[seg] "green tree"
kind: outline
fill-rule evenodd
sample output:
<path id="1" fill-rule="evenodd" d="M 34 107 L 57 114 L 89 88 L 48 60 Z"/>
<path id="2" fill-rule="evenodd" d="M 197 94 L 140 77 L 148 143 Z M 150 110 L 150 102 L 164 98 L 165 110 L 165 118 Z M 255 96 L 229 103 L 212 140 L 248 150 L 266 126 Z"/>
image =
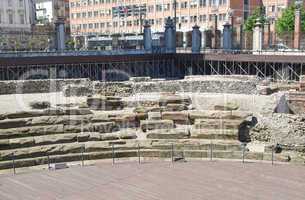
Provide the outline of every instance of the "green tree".
<path id="1" fill-rule="evenodd" d="M 75 43 L 73 39 L 70 39 L 66 41 L 66 46 L 68 50 L 73 50 L 75 45 Z"/>
<path id="2" fill-rule="evenodd" d="M 293 4 L 287 8 L 283 11 L 282 16 L 277 19 L 276 24 L 276 33 L 280 35 L 287 34 L 287 33 L 289 34 L 293 32 L 294 31 L 295 15 L 296 6 Z M 301 28 L 303 32 L 305 29 L 305 15 L 304 8 L 301 8 Z"/>
<path id="3" fill-rule="evenodd" d="M 247 32 L 252 32 L 257 21 L 258 19 L 260 23 L 264 24 L 266 21 L 265 15 L 264 12 L 264 7 L 258 7 L 254 9 L 253 12 L 247 19 L 244 23 L 244 30 Z"/>

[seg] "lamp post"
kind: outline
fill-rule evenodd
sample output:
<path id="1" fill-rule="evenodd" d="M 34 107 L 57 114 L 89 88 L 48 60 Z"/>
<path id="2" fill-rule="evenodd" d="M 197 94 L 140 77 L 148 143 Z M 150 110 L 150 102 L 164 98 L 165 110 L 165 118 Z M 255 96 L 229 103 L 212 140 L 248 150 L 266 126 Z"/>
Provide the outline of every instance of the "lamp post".
<path id="1" fill-rule="evenodd" d="M 295 12 L 295 16 L 294 33 L 294 47 L 295 49 L 299 49 L 300 47 L 300 42 L 301 26 L 301 6 L 303 2 L 299 0 L 296 0 L 295 3 L 296 8 Z"/>

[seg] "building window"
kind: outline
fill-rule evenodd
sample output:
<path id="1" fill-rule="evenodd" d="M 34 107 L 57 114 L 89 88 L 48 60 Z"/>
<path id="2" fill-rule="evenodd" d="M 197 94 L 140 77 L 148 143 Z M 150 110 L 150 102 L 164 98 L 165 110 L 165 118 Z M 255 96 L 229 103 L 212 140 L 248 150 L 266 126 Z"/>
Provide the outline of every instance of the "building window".
<path id="1" fill-rule="evenodd" d="M 206 1 L 208 0 L 199 0 L 199 6 L 201 7 L 205 7 L 207 2 Z"/>
<path id="2" fill-rule="evenodd" d="M 154 6 L 153 5 L 149 5 L 148 8 L 148 12 L 150 13 L 154 12 Z"/>
<path id="3" fill-rule="evenodd" d="M 24 7 L 24 0 L 19 0 L 19 7 Z"/>
<path id="4" fill-rule="evenodd" d="M 156 6 L 156 10 L 157 12 L 161 12 L 162 10 L 162 5 L 161 4 L 157 4 Z"/>
<path id="5" fill-rule="evenodd" d="M 9 24 L 13 24 L 14 23 L 13 18 L 13 14 L 14 13 L 10 12 L 8 13 L 9 23 Z"/>
<path id="6" fill-rule="evenodd" d="M 7 0 L 7 3 L 9 7 L 12 7 L 12 0 Z"/>
<path id="7" fill-rule="evenodd" d="M 183 9 L 188 7 L 188 2 L 182 2 L 180 7 Z"/>
<path id="8" fill-rule="evenodd" d="M 19 14 L 20 25 L 21 24 L 25 24 L 24 14 Z"/>
<path id="9" fill-rule="evenodd" d="M 206 15 L 200 15 L 199 18 L 200 23 L 201 22 L 205 22 L 206 20 Z"/>
<path id="10" fill-rule="evenodd" d="M 164 9 L 162 10 L 166 11 L 170 10 L 170 4 L 168 3 L 169 4 L 164 4 Z"/>

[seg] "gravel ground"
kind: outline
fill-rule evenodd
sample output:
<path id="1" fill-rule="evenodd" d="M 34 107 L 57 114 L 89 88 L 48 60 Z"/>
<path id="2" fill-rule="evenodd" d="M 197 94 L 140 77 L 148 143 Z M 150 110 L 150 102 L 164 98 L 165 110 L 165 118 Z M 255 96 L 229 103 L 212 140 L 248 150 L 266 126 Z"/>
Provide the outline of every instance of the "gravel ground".
<path id="1" fill-rule="evenodd" d="M 46 93 L 24 94 L 18 94 L 4 95 L 0 95 L 0 113 L 14 112 L 26 110 L 31 110 L 30 106 L 29 108 L 29 103 L 33 101 L 49 101 L 53 107 L 57 104 L 78 103 L 86 100 L 86 97 L 65 97 L 62 92 L 55 92 L 53 93 Z"/>

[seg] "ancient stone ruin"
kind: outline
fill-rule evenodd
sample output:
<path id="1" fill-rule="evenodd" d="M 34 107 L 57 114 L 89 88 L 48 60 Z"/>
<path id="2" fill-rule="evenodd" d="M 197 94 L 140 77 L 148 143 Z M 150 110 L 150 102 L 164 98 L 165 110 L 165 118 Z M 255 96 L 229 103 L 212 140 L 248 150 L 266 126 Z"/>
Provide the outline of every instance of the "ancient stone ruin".
<path id="1" fill-rule="evenodd" d="M 13 159 L 15 167 L 26 167 L 51 163 L 79 161 L 83 159 L 88 160 L 108 159 L 114 157 L 137 157 L 140 149 L 142 158 L 170 158 L 174 146 L 175 155 L 197 158 L 209 158 L 213 147 L 213 157 L 219 158 L 240 159 L 244 144 L 248 144 L 246 149 L 245 158 L 271 160 L 272 146 L 277 143 L 281 143 L 282 152 L 275 155 L 278 161 L 288 161 L 303 162 L 304 158 L 305 117 L 298 114 L 291 114 L 289 101 L 282 102 L 284 97 L 292 93 L 283 93 L 279 88 L 272 94 L 261 95 L 262 87 L 272 87 L 252 77 L 245 79 L 238 77 L 215 77 L 188 77 L 183 80 L 153 80 L 149 78 L 141 79 L 134 78 L 126 82 L 92 82 L 88 80 L 61 81 L 55 80 L 55 87 L 50 92 L 38 90 L 38 94 L 33 94 L 33 83 L 38 84 L 34 81 L 24 82 L 21 87 L 16 83 L 1 82 L 8 85 L 1 93 L 0 100 L 14 96 L 12 91 L 19 87 L 26 89 L 20 94 L 26 107 L 13 109 L 3 107 L 4 112 L 0 115 L 0 169 L 11 169 Z M 65 100 L 75 100 L 72 102 L 58 102 L 51 98 L 52 94 Z M 26 99 L 44 94 L 52 100 L 40 99 Z M 287 110 L 287 113 L 278 113 L 277 110 Z M 291 127 L 280 129 L 289 123 Z"/>

